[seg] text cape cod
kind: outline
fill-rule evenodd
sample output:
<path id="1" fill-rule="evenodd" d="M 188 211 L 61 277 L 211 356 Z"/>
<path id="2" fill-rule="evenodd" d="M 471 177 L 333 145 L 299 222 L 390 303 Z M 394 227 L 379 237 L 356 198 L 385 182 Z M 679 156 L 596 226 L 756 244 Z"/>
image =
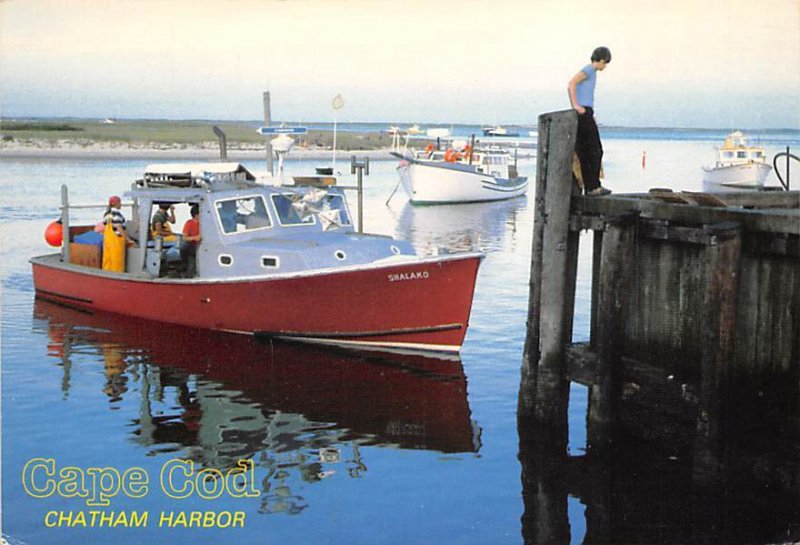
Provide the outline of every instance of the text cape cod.
<path id="1" fill-rule="evenodd" d="M 146 527 L 151 524 L 167 528 L 232 528 L 244 526 L 245 515 L 244 511 L 161 511 L 157 514 L 138 510 L 98 510 L 110 506 L 114 497 L 140 499 L 150 494 L 151 484 L 150 476 L 144 468 L 133 467 L 122 470 L 112 467 L 95 467 L 81 468 L 73 466 L 57 467 L 56 460 L 49 458 L 33 458 L 26 463 L 22 472 L 22 485 L 26 493 L 33 498 L 48 498 L 54 496 L 86 502 L 87 510 L 49 510 L 44 517 L 44 526 L 49 527 L 87 528 Z M 240 459 L 234 467 L 224 472 L 213 468 L 196 469 L 192 460 L 172 459 L 163 464 L 159 473 L 158 487 L 163 494 L 172 499 L 179 500 L 194 497 L 211 501 L 225 495 L 231 498 L 254 498 L 262 495 L 256 487 L 253 461 Z"/>

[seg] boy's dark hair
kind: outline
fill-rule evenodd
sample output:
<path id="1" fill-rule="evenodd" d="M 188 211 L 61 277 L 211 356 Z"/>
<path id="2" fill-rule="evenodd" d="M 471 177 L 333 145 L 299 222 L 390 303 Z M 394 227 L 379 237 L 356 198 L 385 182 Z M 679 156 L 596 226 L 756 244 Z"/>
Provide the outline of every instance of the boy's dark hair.
<path id="1" fill-rule="evenodd" d="M 195 217 L 195 216 L 199 215 L 199 205 L 195 204 L 192 204 L 190 208 L 190 213 L 191 217 Z"/>
<path id="2" fill-rule="evenodd" d="M 611 63 L 611 54 L 610 50 L 606 47 L 601 47 L 596 48 L 593 52 L 591 58 L 591 62 L 597 62 L 603 60 L 607 63 Z"/>

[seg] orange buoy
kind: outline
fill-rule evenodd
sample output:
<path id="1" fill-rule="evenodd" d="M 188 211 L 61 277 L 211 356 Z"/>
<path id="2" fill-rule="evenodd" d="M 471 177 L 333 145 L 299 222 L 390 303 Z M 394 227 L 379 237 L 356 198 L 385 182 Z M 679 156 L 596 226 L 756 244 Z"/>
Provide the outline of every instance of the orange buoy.
<path id="1" fill-rule="evenodd" d="M 61 246 L 63 239 L 63 231 L 61 222 L 57 220 L 50 223 L 47 227 L 44 234 L 45 239 L 48 244 L 55 247 Z"/>

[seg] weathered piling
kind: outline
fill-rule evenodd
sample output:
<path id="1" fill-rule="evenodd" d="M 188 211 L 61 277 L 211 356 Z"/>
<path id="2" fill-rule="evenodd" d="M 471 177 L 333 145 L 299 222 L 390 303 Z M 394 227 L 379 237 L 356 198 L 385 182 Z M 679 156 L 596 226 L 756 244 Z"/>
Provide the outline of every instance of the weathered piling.
<path id="1" fill-rule="evenodd" d="M 601 237 L 598 274 L 600 278 L 615 279 L 611 282 L 602 282 L 597 287 L 596 333 L 591 346 L 597 355 L 594 380 L 590 387 L 588 420 L 594 424 L 588 429 L 600 435 L 589 436 L 589 443 L 596 447 L 612 437 L 609 431 L 621 393 L 620 359 L 622 355 L 624 312 L 628 298 L 632 290 L 634 257 L 638 214 L 629 214 L 609 219 L 600 233 Z"/>
<path id="2" fill-rule="evenodd" d="M 701 482 L 718 480 L 722 473 L 724 446 L 725 407 L 728 377 L 735 335 L 736 301 L 741 253 L 741 231 L 738 224 L 730 223 L 706 227 L 705 231 L 708 236 L 705 251 L 705 289 L 703 295 L 703 312 L 701 316 L 700 378 L 694 470 L 697 480 Z"/>
<path id="3" fill-rule="evenodd" d="M 800 448 L 800 248 L 800 191 L 777 191 L 718 194 L 656 190 L 639 194 L 585 197 L 576 192 L 571 169 L 577 114 L 566 111 L 540 115 L 538 160 L 527 333 L 521 372 L 518 418 L 524 501 L 523 528 L 526 543 L 568 543 L 570 533 L 564 526 L 567 495 L 579 496 L 586 505 L 587 542 L 613 541 L 613 534 L 627 524 L 611 507 L 617 481 L 632 481 L 624 486 L 637 486 L 628 465 L 642 463 L 638 470 L 653 477 L 666 494 L 675 495 L 675 520 L 688 516 L 706 520 L 710 532 L 730 521 L 728 512 L 714 512 L 720 502 L 702 501 L 660 481 L 662 475 L 674 471 L 676 484 L 703 492 L 705 498 L 749 496 L 749 487 L 762 487 L 777 499 L 766 511 L 782 505 L 800 505 L 800 468 L 795 454 Z M 580 230 L 594 230 L 589 343 L 571 343 Z M 588 455 L 577 457 L 567 455 L 567 411 L 570 380 L 589 387 L 587 422 Z M 796 530 L 798 510 L 790 511 L 776 527 Z M 676 542 L 682 542 L 683 523 L 674 526 Z M 632 503 L 647 503 L 650 489 Z M 647 448 L 653 462 L 641 461 Z"/>
<path id="4" fill-rule="evenodd" d="M 518 411 L 523 414 L 535 414 L 537 420 L 543 423 L 562 421 L 565 417 L 568 398 L 568 385 L 562 364 L 564 347 L 571 337 L 573 308 L 566 302 L 574 302 L 574 295 L 577 260 L 577 238 L 569 233 L 569 205 L 572 188 L 571 158 L 577 130 L 577 121 L 574 112 L 562 112 L 540 116 L 538 130 L 538 159 L 535 203 L 536 219 L 532 247 L 529 310 Z"/>

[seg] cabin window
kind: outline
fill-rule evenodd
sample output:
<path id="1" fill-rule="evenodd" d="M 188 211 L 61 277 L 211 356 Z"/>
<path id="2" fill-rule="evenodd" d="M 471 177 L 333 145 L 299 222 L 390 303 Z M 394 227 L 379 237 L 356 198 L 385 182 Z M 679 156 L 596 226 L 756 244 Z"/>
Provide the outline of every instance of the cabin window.
<path id="1" fill-rule="evenodd" d="M 263 196 L 250 196 L 216 201 L 215 206 L 220 224 L 225 234 L 233 234 L 269 228 L 271 224 Z"/>
<path id="2" fill-rule="evenodd" d="M 274 206 L 278 214 L 278 218 L 281 225 L 287 226 L 306 225 L 311 225 L 315 224 L 315 216 L 306 202 L 293 200 L 293 194 L 281 194 L 272 196 Z"/>
<path id="3" fill-rule="evenodd" d="M 747 152 L 743 151 L 739 151 L 738 153 L 737 151 L 737 158 L 743 159 L 747 158 Z"/>
<path id="4" fill-rule="evenodd" d="M 342 225 L 351 225 L 351 220 L 345 199 L 342 195 L 328 194 L 322 200 L 322 211 L 333 210 L 339 212 L 339 223 Z"/>
<path id="5" fill-rule="evenodd" d="M 723 152 L 723 157 L 727 159 L 730 159 L 734 157 L 734 152 L 726 151 L 727 152 Z"/>
<path id="6" fill-rule="evenodd" d="M 762 158 L 764 156 L 763 152 L 759 151 L 756 151 L 752 152 L 752 157 L 756 159 Z"/>
<path id="7" fill-rule="evenodd" d="M 279 258 L 272 256 L 262 256 L 261 263 L 262 267 L 267 268 L 279 268 Z"/>
<path id="8" fill-rule="evenodd" d="M 221 266 L 225 266 L 228 267 L 232 266 L 233 262 L 233 258 L 231 255 L 223 254 L 218 256 L 218 261 Z"/>

